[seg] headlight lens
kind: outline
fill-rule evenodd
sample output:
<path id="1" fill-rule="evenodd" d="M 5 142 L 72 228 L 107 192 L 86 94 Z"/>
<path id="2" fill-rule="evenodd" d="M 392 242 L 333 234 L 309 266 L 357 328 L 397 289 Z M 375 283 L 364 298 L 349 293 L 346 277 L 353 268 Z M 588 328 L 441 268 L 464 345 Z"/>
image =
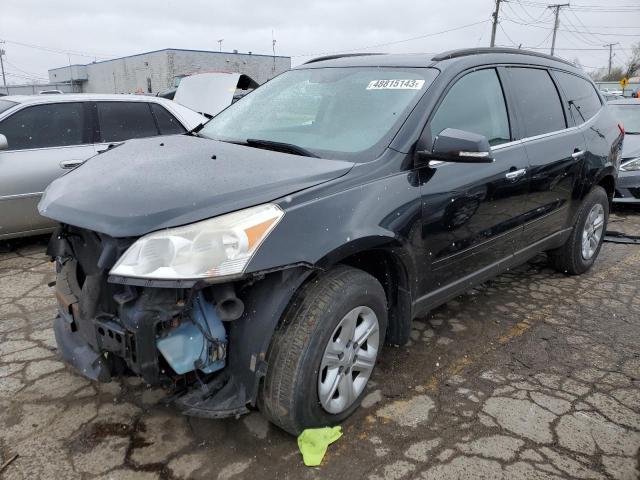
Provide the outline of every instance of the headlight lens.
<path id="1" fill-rule="evenodd" d="M 639 157 L 628 160 L 623 160 L 621 166 L 620 165 L 620 170 L 625 171 L 640 171 L 640 157 Z"/>
<path id="2" fill-rule="evenodd" d="M 208 278 L 239 274 L 243 272 L 250 259 L 263 241 L 283 217 L 284 213 L 276 204 L 265 204 L 184 226 L 151 233 L 138 239 L 122 256 L 109 273 L 112 275 L 141 278 L 170 280 Z"/>

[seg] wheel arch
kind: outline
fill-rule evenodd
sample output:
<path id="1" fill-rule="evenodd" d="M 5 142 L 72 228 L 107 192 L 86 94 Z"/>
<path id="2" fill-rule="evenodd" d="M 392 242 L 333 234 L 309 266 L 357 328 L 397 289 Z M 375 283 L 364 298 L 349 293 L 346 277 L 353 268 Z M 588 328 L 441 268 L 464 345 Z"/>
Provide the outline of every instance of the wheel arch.
<path id="1" fill-rule="evenodd" d="M 406 247 L 396 240 L 385 239 L 380 237 L 366 237 L 348 243 L 323 257 L 316 265 L 325 270 L 339 264 L 347 265 L 367 272 L 379 281 L 386 293 L 389 317 L 387 332 L 387 343 L 402 345 L 408 341 L 411 329 L 412 311 L 412 293 L 410 279 L 414 277 L 414 267 L 411 255 Z"/>

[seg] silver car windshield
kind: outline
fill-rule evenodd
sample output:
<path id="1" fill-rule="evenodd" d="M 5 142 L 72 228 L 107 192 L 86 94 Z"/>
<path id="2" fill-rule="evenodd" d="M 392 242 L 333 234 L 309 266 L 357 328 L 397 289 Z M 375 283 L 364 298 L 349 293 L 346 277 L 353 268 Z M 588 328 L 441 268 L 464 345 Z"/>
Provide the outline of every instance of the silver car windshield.
<path id="1" fill-rule="evenodd" d="M 6 100 L 0 99 L 0 113 L 1 113 L 16 105 L 17 105 L 17 103 Z"/>
<path id="2" fill-rule="evenodd" d="M 394 68 L 349 67 L 345 68 L 313 68 L 289 71 L 275 78 L 223 111 L 210 121 L 199 133 L 204 137 L 226 141 L 244 143 L 249 139 L 290 144 L 304 149 L 320 157 L 357 160 L 356 156 L 364 156 L 368 158 L 383 151 L 398 130 L 408 114 L 425 92 L 437 74 L 437 70 L 428 68 Z"/>

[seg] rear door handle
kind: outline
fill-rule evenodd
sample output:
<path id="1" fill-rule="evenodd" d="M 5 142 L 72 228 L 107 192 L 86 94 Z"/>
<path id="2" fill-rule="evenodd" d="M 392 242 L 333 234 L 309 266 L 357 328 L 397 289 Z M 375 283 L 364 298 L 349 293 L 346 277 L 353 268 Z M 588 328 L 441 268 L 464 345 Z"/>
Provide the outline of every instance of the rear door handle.
<path id="1" fill-rule="evenodd" d="M 516 171 L 510 171 L 505 174 L 505 177 L 510 180 L 515 180 L 525 175 L 526 173 L 526 169 L 522 168 L 524 169 L 514 170 Z"/>
<path id="2" fill-rule="evenodd" d="M 66 160 L 68 161 L 63 161 L 59 164 L 61 168 L 66 169 L 71 169 L 76 167 L 84 163 L 84 160 Z"/>
<path id="3" fill-rule="evenodd" d="M 577 148 L 575 152 L 571 154 L 572 158 L 577 159 L 583 156 L 584 156 L 585 152 L 584 150 L 577 150 Z"/>
<path id="4" fill-rule="evenodd" d="M 97 153 L 100 154 L 105 152 L 112 148 L 121 144 L 123 142 L 118 142 L 120 143 L 112 143 L 106 146 L 105 148 L 97 150 Z"/>

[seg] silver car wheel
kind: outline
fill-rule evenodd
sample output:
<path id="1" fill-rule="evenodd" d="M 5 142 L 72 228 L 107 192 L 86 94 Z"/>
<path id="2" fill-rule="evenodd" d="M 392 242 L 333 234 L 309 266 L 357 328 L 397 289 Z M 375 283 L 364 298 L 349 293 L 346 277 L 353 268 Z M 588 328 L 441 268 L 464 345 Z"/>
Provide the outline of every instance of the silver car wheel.
<path id="1" fill-rule="evenodd" d="M 380 334 L 378 317 L 372 309 L 366 306 L 360 306 L 353 309 L 344 316 L 332 334 L 326 347 L 322 358 L 318 378 L 318 393 L 320 402 L 324 410 L 332 414 L 342 413 L 352 405 L 363 391 L 374 367 L 379 349 Z"/>
<path id="2" fill-rule="evenodd" d="M 596 203 L 590 211 L 585 222 L 582 237 L 582 255 L 585 260 L 590 260 L 595 253 L 599 245 L 603 233 L 605 217 L 604 208 L 600 203 Z"/>

